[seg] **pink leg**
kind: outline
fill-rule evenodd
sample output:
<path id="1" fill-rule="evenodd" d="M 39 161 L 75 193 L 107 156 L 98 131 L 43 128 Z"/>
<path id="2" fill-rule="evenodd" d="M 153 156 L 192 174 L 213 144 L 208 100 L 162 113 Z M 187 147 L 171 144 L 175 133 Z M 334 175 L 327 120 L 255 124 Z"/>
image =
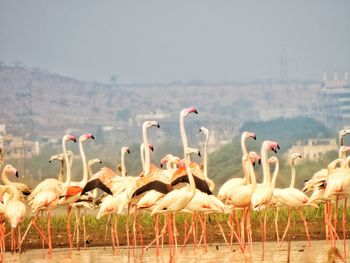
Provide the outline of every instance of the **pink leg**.
<path id="1" fill-rule="evenodd" d="M 229 247 L 229 244 L 227 240 L 221 225 L 220 224 L 217 218 L 216 217 L 217 226 L 218 224 L 221 233 L 224 239 L 227 246 Z"/>
<path id="2" fill-rule="evenodd" d="M 230 242 L 229 247 L 232 248 L 233 241 L 233 237 L 235 237 L 239 243 L 240 241 L 240 239 L 238 235 L 234 229 L 233 218 L 233 214 L 234 212 L 233 209 L 227 222 L 227 223 L 230 229 Z M 225 240 L 225 237 L 224 238 Z"/>
<path id="3" fill-rule="evenodd" d="M 67 233 L 69 242 L 70 254 L 71 256 L 73 249 L 73 247 L 71 233 L 71 228 L 70 224 L 71 220 L 70 221 L 71 214 L 71 210 L 73 208 L 69 205 L 68 204 L 67 219 Z"/>
<path id="4" fill-rule="evenodd" d="M 177 239 L 178 233 L 176 225 L 176 221 L 175 214 L 170 215 L 172 216 L 173 228 L 174 240 L 175 244 L 176 254 L 178 251 L 178 244 Z"/>
<path id="5" fill-rule="evenodd" d="M 266 247 L 266 232 L 267 218 L 267 209 L 265 209 L 264 212 L 264 241 L 263 246 L 264 244 L 264 250 Z"/>
<path id="6" fill-rule="evenodd" d="M 202 230 L 201 237 L 203 237 L 203 243 L 205 252 L 207 252 L 206 234 L 205 231 L 205 222 L 204 222 L 205 220 L 202 221 L 202 218 L 200 214 L 199 217 L 199 218 Z M 200 242 L 199 243 L 200 245 Z"/>
<path id="7" fill-rule="evenodd" d="M 111 214 L 110 227 L 111 238 L 112 244 L 113 253 L 117 252 L 116 251 L 115 233 L 114 230 L 113 215 L 114 214 Z"/>
<path id="8" fill-rule="evenodd" d="M 240 226 L 238 218 L 237 210 L 235 210 L 235 221 L 237 228 L 237 232 L 239 240 L 241 240 L 241 238 L 240 234 L 241 234 L 240 230 Z"/>
<path id="9" fill-rule="evenodd" d="M 338 210 L 338 206 L 339 196 L 337 194 L 336 200 L 334 217 L 333 221 L 334 220 L 333 226 L 336 233 L 337 232 L 337 228 L 338 216 L 338 212 L 337 214 Z"/>
<path id="10" fill-rule="evenodd" d="M 246 208 L 248 209 L 247 226 L 247 232 L 248 240 L 249 248 L 249 252 L 253 251 L 252 250 L 252 239 L 251 222 L 251 211 L 250 207 Z"/>
<path id="11" fill-rule="evenodd" d="M 279 208 L 280 207 L 276 206 L 276 210 L 275 221 L 275 228 L 277 239 L 277 244 L 279 244 L 279 233 L 278 224 L 278 220 Z"/>
<path id="12" fill-rule="evenodd" d="M 157 256 L 160 256 L 159 238 L 159 214 L 156 215 L 155 224 L 155 230 L 156 242 Z"/>
<path id="13" fill-rule="evenodd" d="M 127 241 L 128 251 L 128 255 L 130 255 L 130 244 L 129 229 L 129 224 L 130 208 L 130 203 L 128 206 L 128 210 L 126 220 L 126 231 Z"/>
<path id="14" fill-rule="evenodd" d="M 328 223 L 328 203 L 327 201 L 324 205 L 324 212 L 325 222 L 324 226 L 325 224 L 326 240 L 329 240 Z"/>
<path id="15" fill-rule="evenodd" d="M 196 219 L 196 215 L 195 212 L 192 216 L 192 227 L 193 239 L 194 249 L 198 248 L 197 247 L 196 232 L 196 227 L 195 223 Z"/>
<path id="16" fill-rule="evenodd" d="M 192 229 L 193 226 L 191 222 L 191 224 L 188 232 L 187 234 L 187 222 L 185 219 L 185 225 L 184 230 L 185 228 L 184 235 L 184 241 L 183 246 L 181 250 L 181 252 L 184 250 L 188 239 L 189 239 L 189 237 L 193 230 Z"/>
<path id="17" fill-rule="evenodd" d="M 283 242 L 283 241 L 286 235 L 290 225 L 291 213 L 291 208 L 289 208 L 288 211 L 288 218 L 287 225 L 285 229 L 284 233 L 281 240 L 279 244 L 280 244 L 281 247 Z"/>
<path id="18" fill-rule="evenodd" d="M 118 252 L 119 254 L 119 249 L 120 245 L 119 241 L 118 228 L 118 214 L 115 215 L 114 230 L 115 238 L 117 245 Z"/>
<path id="19" fill-rule="evenodd" d="M 311 242 L 309 233 L 307 221 L 306 220 L 300 207 L 299 209 L 298 207 L 298 211 L 304 223 L 305 228 L 307 236 L 309 247 L 311 247 Z"/>
<path id="20" fill-rule="evenodd" d="M 142 253 L 142 257 L 144 254 L 144 246 L 142 232 L 141 218 L 141 214 L 138 219 L 139 219 L 138 222 L 138 227 L 140 240 Z"/>
<path id="21" fill-rule="evenodd" d="M 48 211 L 48 220 L 47 224 L 48 232 L 48 242 L 49 244 L 48 243 L 49 252 L 48 250 L 49 258 L 53 257 L 52 256 L 52 244 L 51 229 L 51 211 Z"/>

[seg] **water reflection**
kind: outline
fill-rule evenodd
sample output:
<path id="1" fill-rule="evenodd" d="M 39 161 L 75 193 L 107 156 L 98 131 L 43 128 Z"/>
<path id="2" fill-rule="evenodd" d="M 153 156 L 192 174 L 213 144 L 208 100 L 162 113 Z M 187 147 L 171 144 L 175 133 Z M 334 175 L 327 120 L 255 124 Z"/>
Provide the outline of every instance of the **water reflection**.
<path id="1" fill-rule="evenodd" d="M 206 253 L 201 249 L 193 250 L 193 248 L 189 247 L 181 253 L 177 254 L 171 258 L 168 248 L 163 248 L 161 257 L 156 257 L 155 249 L 149 249 L 142 258 L 141 251 L 137 250 L 135 256 L 125 248 L 121 248 L 114 256 L 111 249 L 95 248 L 83 249 L 79 252 L 75 250 L 70 258 L 68 249 L 54 249 L 52 260 L 48 259 L 46 254 L 44 259 L 42 250 L 28 250 L 21 254 L 14 255 L 7 253 L 3 262 L 12 262 L 27 263 L 32 262 L 73 263 L 77 262 L 90 263 L 97 262 L 101 263 L 118 262 L 144 262 L 142 263 L 155 262 L 161 263 L 170 262 L 218 262 L 222 263 L 235 262 L 287 262 L 288 254 L 288 243 L 286 242 L 282 247 L 278 247 L 275 242 L 268 242 L 266 246 L 266 250 L 264 254 L 260 243 L 254 243 L 252 253 L 242 254 L 235 245 L 232 252 L 225 244 L 215 244 L 208 247 L 208 252 Z M 313 241 L 311 249 L 307 246 L 305 241 L 293 241 L 290 247 L 290 262 L 327 262 L 327 257 L 329 246 L 326 241 Z M 339 250 L 341 246 L 339 242 Z"/>

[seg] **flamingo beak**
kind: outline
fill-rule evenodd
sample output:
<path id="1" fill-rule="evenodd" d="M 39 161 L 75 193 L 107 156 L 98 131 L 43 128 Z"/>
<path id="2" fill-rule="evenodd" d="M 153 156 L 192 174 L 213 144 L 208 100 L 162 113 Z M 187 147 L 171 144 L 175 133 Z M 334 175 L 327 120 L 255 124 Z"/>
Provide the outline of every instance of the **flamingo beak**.
<path id="1" fill-rule="evenodd" d="M 130 155 L 130 150 L 128 148 L 126 152 Z"/>
<path id="2" fill-rule="evenodd" d="M 261 165 L 261 159 L 259 159 L 258 162 L 259 165 Z"/>
<path id="3" fill-rule="evenodd" d="M 156 126 L 158 128 L 160 128 L 160 126 L 158 122 Z"/>
<path id="4" fill-rule="evenodd" d="M 277 145 L 277 149 L 280 149 L 280 147 L 278 143 Z"/>
<path id="5" fill-rule="evenodd" d="M 255 161 L 252 162 L 252 163 L 255 168 Z"/>
<path id="6" fill-rule="evenodd" d="M 160 163 L 160 168 L 163 168 L 163 163 Z"/>
<path id="7" fill-rule="evenodd" d="M 198 152 L 198 156 L 201 157 L 201 154 L 199 150 Z"/>
<path id="8" fill-rule="evenodd" d="M 91 134 L 91 139 L 95 139 L 96 138 L 92 135 Z"/>
<path id="9" fill-rule="evenodd" d="M 18 178 L 18 171 L 16 170 L 15 176 Z"/>

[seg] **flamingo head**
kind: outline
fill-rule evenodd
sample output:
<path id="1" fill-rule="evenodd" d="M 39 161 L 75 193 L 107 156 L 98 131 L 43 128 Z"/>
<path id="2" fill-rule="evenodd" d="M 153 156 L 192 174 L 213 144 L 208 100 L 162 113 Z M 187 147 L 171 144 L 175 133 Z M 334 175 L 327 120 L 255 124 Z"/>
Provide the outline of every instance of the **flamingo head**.
<path id="1" fill-rule="evenodd" d="M 199 130 L 199 132 L 203 132 L 206 136 L 209 136 L 209 130 L 206 128 L 202 126 Z"/>
<path id="2" fill-rule="evenodd" d="M 191 113 L 199 114 L 198 113 L 198 112 L 195 107 L 191 107 L 183 109 L 180 113 L 180 115 L 185 117 L 189 115 Z"/>
<path id="3" fill-rule="evenodd" d="M 63 154 L 55 154 L 57 155 L 52 155 L 50 158 L 49 162 L 50 164 L 53 160 L 57 160 L 62 161 L 64 158 Z"/>
<path id="4" fill-rule="evenodd" d="M 242 136 L 245 138 L 251 138 L 255 140 L 256 140 L 256 134 L 248 131 L 244 131 L 246 132 L 243 132 Z"/>
<path id="5" fill-rule="evenodd" d="M 92 165 L 96 163 L 102 163 L 102 161 L 100 159 L 96 158 L 97 159 L 92 159 L 88 161 L 88 165 Z"/>
<path id="6" fill-rule="evenodd" d="M 86 134 L 84 134 L 79 137 L 79 142 L 84 142 L 89 139 L 94 139 L 96 138 L 92 135 L 94 134 L 88 133 Z"/>
<path id="7" fill-rule="evenodd" d="M 277 153 L 277 150 L 280 149 L 280 148 L 277 142 L 273 141 L 264 141 L 263 144 L 263 148 L 269 150 L 274 151 L 272 152 Z"/>
<path id="8" fill-rule="evenodd" d="M 291 164 L 294 164 L 295 160 L 299 158 L 301 159 L 302 157 L 303 156 L 299 153 L 292 153 L 290 157 L 291 159 Z"/>
<path id="9" fill-rule="evenodd" d="M 341 129 L 339 132 L 339 137 L 342 138 L 347 135 L 350 134 L 350 128 L 343 128 L 345 129 Z"/>
<path id="10" fill-rule="evenodd" d="M 255 166 L 255 164 L 257 161 L 260 166 L 261 162 L 261 158 L 256 152 L 252 151 L 248 153 L 249 157 L 249 158 L 253 165 Z"/>
<path id="11" fill-rule="evenodd" d="M 63 140 L 64 142 L 68 141 L 72 141 L 76 142 L 76 137 L 73 135 L 64 135 Z"/>
<path id="12" fill-rule="evenodd" d="M 123 153 L 127 153 L 130 154 L 130 151 L 128 147 L 127 146 L 123 146 L 125 147 L 122 147 L 122 151 Z"/>
<path id="13" fill-rule="evenodd" d="M 154 152 L 154 148 L 153 144 L 149 144 L 148 147 L 149 145 L 149 151 L 150 149 L 153 153 Z"/>
<path id="14" fill-rule="evenodd" d="M 5 166 L 3 170 L 4 172 L 10 174 L 15 175 L 18 179 L 18 173 L 17 169 L 12 166 L 12 165 L 9 164 Z"/>
<path id="15" fill-rule="evenodd" d="M 160 128 L 160 126 L 158 122 L 156 121 L 145 121 L 143 124 L 144 127 L 147 128 L 155 127 Z"/>
<path id="16" fill-rule="evenodd" d="M 341 153 L 345 153 L 349 151 L 350 151 L 350 147 L 348 146 L 342 146 L 339 148 L 339 152 Z"/>
<path id="17" fill-rule="evenodd" d="M 274 163 L 278 163 L 278 158 L 275 156 L 273 156 L 269 158 L 268 161 L 269 164 Z"/>
<path id="18" fill-rule="evenodd" d="M 167 154 L 167 155 L 163 157 L 160 161 L 160 167 L 162 168 L 170 159 L 174 157 L 172 154 Z"/>
<path id="19" fill-rule="evenodd" d="M 201 156 L 201 154 L 199 150 L 195 148 L 191 148 L 187 147 L 185 150 L 185 153 L 188 155 L 193 154 L 197 154 L 200 158 Z"/>

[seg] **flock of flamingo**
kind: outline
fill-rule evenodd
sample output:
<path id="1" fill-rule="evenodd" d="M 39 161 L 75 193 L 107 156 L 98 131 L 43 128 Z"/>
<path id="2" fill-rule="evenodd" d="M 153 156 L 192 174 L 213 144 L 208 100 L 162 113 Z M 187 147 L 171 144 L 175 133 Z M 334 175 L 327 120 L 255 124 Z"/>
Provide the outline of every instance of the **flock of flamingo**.
<path id="1" fill-rule="evenodd" d="M 138 236 L 142 253 L 155 243 L 158 256 L 164 243 L 164 235 L 168 235 L 171 254 L 178 250 L 178 239 L 179 233 L 176 226 L 176 215 L 187 213 L 193 215 L 189 229 L 185 230 L 183 248 L 192 234 L 195 248 L 202 244 L 207 250 L 206 231 L 207 215 L 225 213 L 229 214 L 228 222 L 230 239 L 227 238 L 218 220 L 217 224 L 227 245 L 231 247 L 234 239 L 242 252 L 252 249 L 252 237 L 251 214 L 252 210 L 258 211 L 260 215 L 262 243 L 266 242 L 266 210 L 276 208 L 275 219 L 277 242 L 280 246 L 285 239 L 290 225 L 292 209 L 297 210 L 304 224 L 309 247 L 311 244 L 308 225 L 301 209 L 305 206 L 317 206 L 324 202 L 326 237 L 334 247 L 339 237 L 337 233 L 337 216 L 339 199 L 343 200 L 343 218 L 342 225 L 344 244 L 344 253 L 346 257 L 346 213 L 347 197 L 350 192 L 350 171 L 349 167 L 350 157 L 345 156 L 350 147 L 343 146 L 344 138 L 350 131 L 344 128 L 339 134 L 339 158 L 330 163 L 328 167 L 314 174 L 312 178 L 305 181 L 305 187 L 301 190 L 295 188 L 296 173 L 295 161 L 302 156 L 296 152 L 290 156 L 291 172 L 290 186 L 282 189 L 275 186 L 279 172 L 279 161 L 275 155 L 269 158 L 268 151 L 276 153 L 280 146 L 274 141 L 263 141 L 260 156 L 255 152 L 246 150 L 246 139 L 257 139 L 254 133 L 246 131 L 241 135 L 243 178 L 231 178 L 221 186 L 216 197 L 213 193 L 215 186 L 214 182 L 208 178 L 207 159 L 207 149 L 209 130 L 204 127 L 199 129 L 205 136 L 202 166 L 191 161 L 191 154 L 201 155 L 198 149 L 189 146 L 184 123 L 185 118 L 191 114 L 199 114 L 193 106 L 180 111 L 180 130 L 183 147 L 183 156 L 179 157 L 169 154 L 160 161 L 161 168 L 151 163 L 150 156 L 153 147 L 148 140 L 148 130 L 154 127 L 160 127 L 157 121 L 145 121 L 142 126 L 143 140 L 140 150 L 143 169 L 139 176 L 127 176 L 124 160 L 126 153 L 130 153 L 128 147 L 121 148 L 121 164 L 116 171 L 106 166 L 93 175 L 90 167 L 100 159 L 86 160 L 83 146 L 85 142 L 95 138 L 91 133 L 79 136 L 79 148 L 83 165 L 82 181 L 74 182 L 70 179 L 73 160 L 72 152 L 66 149 L 67 142 L 76 142 L 76 137 L 72 135 L 64 135 L 62 141 L 63 153 L 52 156 L 49 161 L 58 160 L 62 163 L 58 178 L 48 178 L 39 183 L 33 190 L 24 184 L 12 182 L 9 177 L 18 175 L 17 170 L 10 164 L 4 165 L 1 178 L 3 183 L 0 187 L 0 216 L 3 222 L 0 228 L 0 253 L 5 254 L 6 237 L 10 236 L 11 252 L 20 251 L 30 228 L 34 227 L 41 237 L 43 249 L 47 245 L 49 256 L 53 253 L 51 226 L 53 211 L 58 207 L 67 207 L 67 233 L 71 252 L 74 238 L 79 249 L 80 222 L 83 221 L 84 240 L 86 240 L 85 210 L 98 207 L 97 219 L 107 215 L 109 223 L 113 215 L 115 220 L 111 225 L 112 249 L 119 247 L 118 226 L 118 215 L 127 213 L 126 231 L 128 248 L 136 249 Z M 142 211 L 149 211 L 154 218 L 154 240 L 145 247 L 142 238 L 142 223 L 139 216 Z M 288 207 L 288 219 L 282 238 L 278 232 L 278 214 L 281 207 Z M 255 163 L 262 163 L 263 183 L 257 183 L 254 168 Z M 31 211 L 33 215 L 27 229 L 22 237 L 21 233 L 21 224 Z M 43 212 L 47 212 L 47 231 L 37 225 L 38 216 L 43 217 Z M 75 224 L 72 236 L 70 225 L 72 207 L 75 214 Z M 201 227 L 201 235 L 198 241 L 196 233 L 198 220 Z M 97 187 L 105 192 L 97 199 Z M 11 231 L 6 233 L 5 222 L 10 223 Z M 132 239 L 129 233 L 129 223 L 132 224 Z M 272 175 L 270 165 L 275 168 Z M 304 193 L 312 191 L 310 197 Z M 160 216 L 164 216 L 164 220 L 160 221 Z"/>

